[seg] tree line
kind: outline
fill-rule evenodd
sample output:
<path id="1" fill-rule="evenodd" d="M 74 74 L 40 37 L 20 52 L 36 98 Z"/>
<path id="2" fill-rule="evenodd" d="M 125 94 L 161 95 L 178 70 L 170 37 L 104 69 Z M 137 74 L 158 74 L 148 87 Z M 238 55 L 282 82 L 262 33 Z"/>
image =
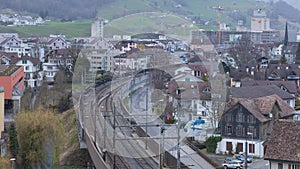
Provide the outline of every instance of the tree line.
<path id="1" fill-rule="evenodd" d="M 38 0 L 22 0 L 24 1 L 16 0 L 11 0 L 9 1 L 1 0 L 1 8 L 4 9 L 8 8 L 13 10 L 17 12 L 26 12 L 33 13 L 39 15 L 43 18 L 46 18 L 47 16 L 64 19 L 85 19 L 94 18 L 97 14 L 97 12 L 100 6 L 106 5 L 110 3 L 114 1 L 105 0 L 90 0 L 86 1 L 78 0 L 67 0 L 69 1 L 61 0 L 54 0 L 50 1 Z"/>

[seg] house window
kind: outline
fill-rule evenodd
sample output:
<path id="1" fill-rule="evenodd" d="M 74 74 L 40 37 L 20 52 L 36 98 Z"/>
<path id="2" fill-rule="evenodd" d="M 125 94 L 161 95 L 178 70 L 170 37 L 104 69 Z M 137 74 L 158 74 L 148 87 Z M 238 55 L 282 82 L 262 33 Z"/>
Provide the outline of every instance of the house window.
<path id="1" fill-rule="evenodd" d="M 209 92 L 207 93 L 211 92 L 211 89 L 207 87 L 207 88 L 204 89 L 204 92 Z"/>
<path id="2" fill-rule="evenodd" d="M 254 116 L 253 115 L 249 115 L 247 120 L 249 124 L 250 123 L 256 123 L 256 120 Z"/>
<path id="3" fill-rule="evenodd" d="M 22 60 L 22 64 L 27 64 L 27 60 Z"/>
<path id="4" fill-rule="evenodd" d="M 225 133 L 230 135 L 231 133 L 232 135 L 232 126 L 231 125 L 227 125 L 225 128 Z"/>
<path id="5" fill-rule="evenodd" d="M 255 144 L 249 144 L 249 153 L 253 153 L 254 155 L 255 151 Z"/>
<path id="6" fill-rule="evenodd" d="M 236 117 L 236 121 L 239 122 L 243 122 L 243 114 L 242 113 L 238 113 Z"/>
<path id="7" fill-rule="evenodd" d="M 283 169 L 283 164 L 282 163 L 278 163 L 278 169 Z"/>
<path id="8" fill-rule="evenodd" d="M 294 164 L 288 164 L 288 169 L 300 169 L 300 165 Z"/>
<path id="9" fill-rule="evenodd" d="M 193 107 L 194 107 L 193 110 L 197 110 L 197 104 L 194 104 Z"/>
<path id="10" fill-rule="evenodd" d="M 227 114 L 229 115 L 225 115 L 225 121 L 227 122 L 231 122 L 232 121 L 231 114 Z"/>
<path id="11" fill-rule="evenodd" d="M 243 143 L 237 143 L 237 152 L 243 152 Z"/>
<path id="12" fill-rule="evenodd" d="M 238 125 L 236 128 L 236 135 L 239 136 L 243 136 L 243 126 L 242 125 Z"/>
<path id="13" fill-rule="evenodd" d="M 202 106 L 206 107 L 206 101 L 203 100 L 202 102 Z"/>
<path id="14" fill-rule="evenodd" d="M 29 70 L 29 66 L 25 66 L 25 70 Z"/>
<path id="15" fill-rule="evenodd" d="M 229 152 L 233 151 L 232 150 L 232 142 L 226 142 L 226 150 Z"/>

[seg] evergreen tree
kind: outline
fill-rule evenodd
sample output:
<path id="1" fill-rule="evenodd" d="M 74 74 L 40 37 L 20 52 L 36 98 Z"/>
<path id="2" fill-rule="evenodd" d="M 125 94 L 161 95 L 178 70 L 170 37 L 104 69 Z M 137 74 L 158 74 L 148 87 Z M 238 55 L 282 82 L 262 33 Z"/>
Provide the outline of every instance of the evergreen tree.
<path id="1" fill-rule="evenodd" d="M 204 82 L 208 82 L 209 80 L 207 76 L 205 74 L 204 76 L 203 74 L 202 79 Z"/>
<path id="2" fill-rule="evenodd" d="M 285 54 L 283 54 L 280 60 L 281 65 L 282 64 L 286 64 L 287 60 L 286 59 Z"/>
<path id="3" fill-rule="evenodd" d="M 10 126 L 9 131 L 9 148 L 11 153 L 13 157 L 16 157 L 18 153 L 19 146 L 17 137 L 17 133 L 16 128 L 14 123 L 13 122 Z"/>

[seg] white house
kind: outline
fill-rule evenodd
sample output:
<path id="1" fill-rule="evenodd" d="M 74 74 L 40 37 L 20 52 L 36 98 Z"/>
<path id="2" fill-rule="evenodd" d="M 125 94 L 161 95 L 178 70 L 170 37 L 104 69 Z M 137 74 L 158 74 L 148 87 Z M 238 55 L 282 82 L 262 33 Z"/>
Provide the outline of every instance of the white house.
<path id="1" fill-rule="evenodd" d="M 41 78 L 39 74 L 40 70 L 40 63 L 38 58 L 26 57 L 21 57 L 20 60 L 15 63 L 15 64 L 19 66 L 23 66 L 24 68 L 24 80 L 25 86 L 30 87 L 36 87 L 40 85 L 41 85 L 42 77 Z"/>
<path id="2" fill-rule="evenodd" d="M 56 74 L 59 70 L 61 68 L 66 68 L 70 70 L 72 70 L 72 67 L 74 63 L 74 58 L 76 58 L 79 51 L 71 49 L 56 49 L 49 52 L 45 55 L 45 58 L 46 62 L 42 64 L 42 66 L 44 74 L 45 77 L 48 82 L 53 82 Z"/>

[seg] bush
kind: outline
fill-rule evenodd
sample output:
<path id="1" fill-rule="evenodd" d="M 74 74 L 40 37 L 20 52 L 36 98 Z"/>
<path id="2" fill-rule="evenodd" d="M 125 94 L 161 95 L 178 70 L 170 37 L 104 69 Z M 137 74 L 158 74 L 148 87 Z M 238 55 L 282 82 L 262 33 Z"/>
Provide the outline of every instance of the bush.
<path id="1" fill-rule="evenodd" d="M 208 153 L 215 153 L 217 147 L 217 143 L 222 140 L 222 137 L 220 136 L 210 136 L 210 137 L 206 139 L 205 143 L 207 150 Z"/>

